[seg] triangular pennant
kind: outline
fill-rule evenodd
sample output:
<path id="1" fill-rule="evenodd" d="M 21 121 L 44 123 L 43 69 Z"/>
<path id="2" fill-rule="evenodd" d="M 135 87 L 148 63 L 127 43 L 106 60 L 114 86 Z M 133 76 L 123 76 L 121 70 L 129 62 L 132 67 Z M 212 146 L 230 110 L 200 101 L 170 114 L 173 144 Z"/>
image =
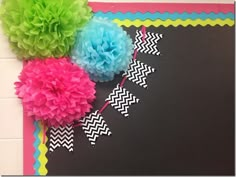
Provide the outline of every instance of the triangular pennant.
<path id="1" fill-rule="evenodd" d="M 136 30 L 136 35 L 135 39 L 134 48 L 135 49 L 140 52 L 143 53 L 151 54 L 156 55 L 160 55 L 160 52 L 158 48 L 157 49 L 157 44 L 159 40 L 163 38 L 163 35 L 161 34 L 148 32 L 144 34 L 143 35 L 142 31 Z M 145 39 L 143 42 L 143 37 L 145 37 Z M 146 36 L 143 36 L 144 35 Z"/>
<path id="2" fill-rule="evenodd" d="M 131 104 L 138 103 L 139 101 L 139 99 L 137 98 L 131 93 L 123 87 L 121 87 L 120 88 L 119 83 L 116 88 L 113 89 L 112 93 L 110 93 L 110 94 L 106 100 L 107 102 L 108 100 L 110 104 L 122 114 L 126 117 L 128 117 L 129 116 L 128 111 L 128 109 Z"/>
<path id="3" fill-rule="evenodd" d="M 104 120 L 101 114 L 98 113 L 98 111 L 94 111 L 96 112 L 90 114 L 90 115 L 85 117 L 80 121 L 82 124 L 82 128 L 84 131 L 87 137 L 92 145 L 95 145 L 95 143 L 97 139 L 100 135 L 106 135 L 110 136 L 112 134 L 110 130 Z"/>
<path id="4" fill-rule="evenodd" d="M 53 127 L 50 130 L 50 138 L 49 142 L 50 142 L 49 146 L 49 150 L 52 152 L 57 148 L 63 146 L 61 147 L 65 147 L 69 152 L 73 151 L 74 133 L 74 131 L 73 126 L 69 125 L 63 127 L 62 126 L 58 127 L 57 128 Z"/>
<path id="5" fill-rule="evenodd" d="M 132 60 L 132 61 L 129 66 L 128 70 L 122 75 L 125 76 L 131 81 L 143 87 L 143 88 L 147 88 L 146 79 L 147 76 L 152 73 L 155 72 L 155 69 L 143 63 L 138 60 Z"/>

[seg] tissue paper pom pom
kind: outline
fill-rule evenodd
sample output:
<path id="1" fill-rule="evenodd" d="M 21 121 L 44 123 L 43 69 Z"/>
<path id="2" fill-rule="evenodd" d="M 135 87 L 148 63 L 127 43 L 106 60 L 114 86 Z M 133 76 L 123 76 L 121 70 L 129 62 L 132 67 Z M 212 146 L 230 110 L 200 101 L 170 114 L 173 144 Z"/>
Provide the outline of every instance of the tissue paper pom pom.
<path id="1" fill-rule="evenodd" d="M 92 80 L 102 82 L 109 81 L 114 79 L 114 75 L 126 70 L 127 69 L 132 57 L 133 49 L 132 41 L 129 35 L 120 27 L 119 27 L 114 23 L 108 20 L 100 18 L 93 18 L 77 35 L 75 44 L 72 50 L 72 60 L 80 66 L 84 68 L 89 74 Z"/>
<path id="2" fill-rule="evenodd" d="M 70 49 L 74 42 L 77 29 L 83 26 L 91 18 L 91 8 L 87 6 L 87 0 L 3 0 L 0 10 L 0 16 L 3 26 L 4 31 L 9 39 L 11 47 L 18 57 L 22 59 L 53 57 L 60 57 L 68 55 Z"/>
<path id="3" fill-rule="evenodd" d="M 52 126 L 56 126 L 69 124 L 73 122 L 74 120 L 78 120 L 88 112 L 90 111 L 92 102 L 95 98 L 95 83 L 90 80 L 88 74 L 82 69 L 76 65 L 69 62 L 67 58 L 62 58 L 57 60 L 53 58 L 47 58 L 49 59 L 42 60 L 36 59 L 28 62 L 22 71 L 19 77 L 20 81 L 15 83 L 16 87 L 16 93 L 21 100 L 24 104 L 24 108 L 28 116 L 35 118 L 37 120 L 43 120 L 47 125 Z"/>

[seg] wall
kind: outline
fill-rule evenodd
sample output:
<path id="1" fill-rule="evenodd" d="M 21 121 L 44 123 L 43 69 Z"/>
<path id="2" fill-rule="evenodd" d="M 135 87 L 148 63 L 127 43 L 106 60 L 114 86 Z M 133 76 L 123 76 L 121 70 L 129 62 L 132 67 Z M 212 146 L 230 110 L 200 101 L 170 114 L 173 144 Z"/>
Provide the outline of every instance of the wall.
<path id="1" fill-rule="evenodd" d="M 0 174 L 22 174 L 23 172 L 23 125 L 22 110 L 22 106 L 19 99 L 17 99 L 14 93 L 14 84 L 22 68 L 22 64 L 15 56 L 11 51 L 8 44 L 7 39 L 3 34 L 0 28 Z M 230 0 L 185 0 L 185 2 L 214 3 L 231 3 L 234 1 Z M 163 1 L 159 0 L 144 0 L 147 2 L 183 2 L 183 0 L 167 0 Z M 116 1 L 125 2 L 128 0 L 117 0 Z M 143 0 L 135 0 L 138 2 L 142 2 Z M 103 0 L 109 2 L 112 0 Z M 95 1 L 102 1 L 100 0 L 92 0 Z M 135 1 L 130 0 L 131 3 Z"/>

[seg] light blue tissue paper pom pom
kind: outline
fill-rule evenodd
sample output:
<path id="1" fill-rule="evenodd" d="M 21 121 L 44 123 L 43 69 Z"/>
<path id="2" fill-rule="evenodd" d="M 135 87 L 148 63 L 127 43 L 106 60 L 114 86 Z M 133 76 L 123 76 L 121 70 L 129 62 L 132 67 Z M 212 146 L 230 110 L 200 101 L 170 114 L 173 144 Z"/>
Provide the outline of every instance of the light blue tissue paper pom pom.
<path id="1" fill-rule="evenodd" d="M 72 49 L 71 56 L 73 62 L 74 62 L 86 70 L 89 74 L 91 79 L 95 81 L 103 82 L 110 81 L 114 79 L 114 75 L 119 73 L 128 69 L 128 66 L 132 58 L 133 51 L 133 47 L 132 40 L 125 30 L 119 27 L 113 22 L 103 18 L 97 18 L 95 17 L 80 31 L 77 33 L 75 45 Z"/>

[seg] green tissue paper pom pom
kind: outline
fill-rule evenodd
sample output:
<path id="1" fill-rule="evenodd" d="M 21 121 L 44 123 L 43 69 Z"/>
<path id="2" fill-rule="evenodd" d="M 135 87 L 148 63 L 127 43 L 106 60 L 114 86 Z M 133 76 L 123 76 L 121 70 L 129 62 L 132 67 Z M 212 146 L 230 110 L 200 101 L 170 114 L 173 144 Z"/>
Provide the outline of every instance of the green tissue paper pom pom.
<path id="1" fill-rule="evenodd" d="M 1 19 L 4 32 L 8 37 L 10 42 L 10 46 L 16 54 L 18 58 L 23 59 L 39 58 L 54 57 L 58 58 L 62 56 L 67 56 L 71 47 L 75 41 L 75 35 L 78 29 L 82 28 L 85 23 L 90 19 L 92 15 L 91 8 L 87 4 L 87 0 L 3 0 L 3 1 L 0 7 L 0 19 Z"/>

